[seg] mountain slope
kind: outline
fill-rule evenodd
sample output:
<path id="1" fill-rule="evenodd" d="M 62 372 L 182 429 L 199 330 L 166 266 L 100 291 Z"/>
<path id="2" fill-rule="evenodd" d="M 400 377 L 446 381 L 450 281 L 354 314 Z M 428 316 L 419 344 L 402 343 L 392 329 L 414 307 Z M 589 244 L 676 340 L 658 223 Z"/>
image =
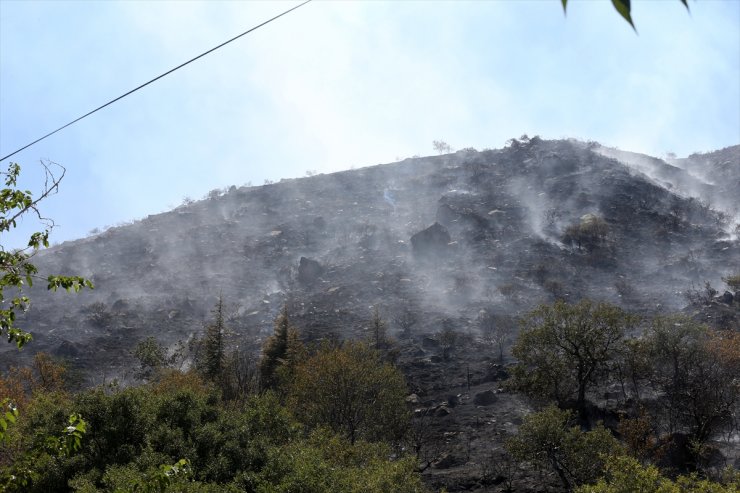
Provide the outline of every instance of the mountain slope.
<path id="1" fill-rule="evenodd" d="M 129 351 L 149 334 L 169 345 L 199 332 L 219 294 L 235 309 L 230 325 L 243 344 L 258 349 L 280 307 L 287 302 L 292 318 L 307 339 L 363 337 L 374 305 L 378 304 L 389 321 L 410 310 L 420 320 L 414 328 L 418 338 L 449 325 L 462 332 L 477 334 L 475 319 L 482 309 L 513 318 L 541 303 L 560 298 L 575 300 L 586 297 L 613 302 L 643 313 L 680 309 L 686 304 L 680 292 L 708 280 L 719 287 L 721 276 L 739 272 L 740 245 L 734 232 L 740 194 L 738 147 L 670 162 L 575 141 L 546 141 L 537 138 L 514 140 L 505 150 L 469 151 L 292 180 L 259 187 L 232 188 L 223 194 L 84 239 L 62 244 L 35 257 L 42 272 L 85 275 L 93 279 L 97 289 L 70 297 L 33 289 L 34 306 L 22 324 L 34 334 L 33 348 L 65 357 L 85 369 L 104 369 L 104 374 L 125 376 L 132 362 Z M 4 347 L 5 362 L 20 356 Z M 716 197 L 709 207 L 706 197 Z"/>

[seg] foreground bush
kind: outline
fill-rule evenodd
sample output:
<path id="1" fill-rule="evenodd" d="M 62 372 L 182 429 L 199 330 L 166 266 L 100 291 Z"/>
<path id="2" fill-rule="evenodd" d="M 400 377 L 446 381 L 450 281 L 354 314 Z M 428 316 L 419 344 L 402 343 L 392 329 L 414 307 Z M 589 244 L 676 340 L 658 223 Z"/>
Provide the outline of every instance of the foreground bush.
<path id="1" fill-rule="evenodd" d="M 29 400 L 3 446 L 3 461 L 0 465 L 0 477 L 11 473 L 15 464 L 24 463 L 32 480 L 22 487 L 9 487 L 6 491 L 43 492 L 183 492 L 266 492 L 391 491 L 415 493 L 423 490 L 411 460 L 391 460 L 390 446 L 382 443 L 368 444 L 358 440 L 356 444 L 325 429 L 306 434 L 303 427 L 272 393 L 255 396 L 239 407 L 225 403 L 213 386 L 206 385 L 196 375 L 174 372 L 158 383 L 120 390 L 93 389 L 73 396 L 40 392 Z M 58 435 L 72 412 L 83 416 L 87 425 L 80 447 L 74 454 L 45 454 L 25 460 L 51 436 Z"/>
<path id="2" fill-rule="evenodd" d="M 722 484 L 701 479 L 694 475 L 688 476 L 680 476 L 674 481 L 662 475 L 655 466 L 643 466 L 634 458 L 622 456 L 607 461 L 605 476 L 594 485 L 586 485 L 575 489 L 576 493 L 727 493 L 735 493 L 740 491 L 740 479 L 735 471 L 734 477 L 729 478 L 728 484 Z"/>

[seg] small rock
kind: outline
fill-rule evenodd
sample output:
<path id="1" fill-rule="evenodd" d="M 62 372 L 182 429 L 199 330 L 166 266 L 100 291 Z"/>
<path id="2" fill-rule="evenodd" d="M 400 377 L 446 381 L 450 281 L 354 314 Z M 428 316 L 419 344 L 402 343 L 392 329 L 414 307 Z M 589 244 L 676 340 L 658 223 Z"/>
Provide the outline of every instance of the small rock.
<path id="1" fill-rule="evenodd" d="M 422 339 L 422 347 L 429 349 L 434 349 L 439 347 L 439 342 L 437 339 L 430 337 L 427 336 Z"/>
<path id="2" fill-rule="evenodd" d="M 440 417 L 444 417 L 450 415 L 451 413 L 450 409 L 445 405 L 441 406 L 439 406 L 435 411 L 435 416 Z"/>
<path id="3" fill-rule="evenodd" d="M 418 405 L 420 401 L 418 395 L 414 393 L 407 396 L 405 400 L 407 404 L 414 405 Z"/>

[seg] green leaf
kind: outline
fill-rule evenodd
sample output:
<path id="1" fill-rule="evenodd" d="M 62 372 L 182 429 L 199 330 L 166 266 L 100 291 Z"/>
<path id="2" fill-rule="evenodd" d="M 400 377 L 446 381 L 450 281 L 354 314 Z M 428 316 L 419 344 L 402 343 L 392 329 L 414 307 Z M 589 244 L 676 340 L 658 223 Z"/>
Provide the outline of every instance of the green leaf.
<path id="1" fill-rule="evenodd" d="M 636 32 L 636 29 L 632 20 L 630 11 L 631 9 L 630 0 L 612 0 L 612 3 L 621 16 L 630 24 Z"/>
<path id="2" fill-rule="evenodd" d="M 566 13 L 567 3 L 568 0 L 561 0 L 563 8 L 564 13 Z"/>

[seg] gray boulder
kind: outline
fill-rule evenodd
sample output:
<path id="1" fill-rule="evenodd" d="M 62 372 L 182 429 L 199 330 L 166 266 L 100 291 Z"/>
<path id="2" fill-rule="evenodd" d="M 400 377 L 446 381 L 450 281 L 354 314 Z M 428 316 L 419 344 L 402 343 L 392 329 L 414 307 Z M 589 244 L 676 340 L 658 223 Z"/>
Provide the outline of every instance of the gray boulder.
<path id="1" fill-rule="evenodd" d="M 722 295 L 718 297 L 718 301 L 724 304 L 731 305 L 733 302 L 734 297 L 733 294 L 728 291 L 725 291 Z"/>
<path id="2" fill-rule="evenodd" d="M 418 256 L 430 256 L 447 252 L 449 248 L 448 244 L 452 241 L 449 233 L 446 228 L 437 222 L 431 226 L 421 231 L 412 236 L 410 240 L 414 254 Z"/>
<path id="3" fill-rule="evenodd" d="M 473 400 L 474 404 L 478 406 L 487 406 L 491 405 L 497 401 L 497 396 L 493 390 L 487 390 L 482 392 L 476 393 Z"/>
<path id="4" fill-rule="evenodd" d="M 318 261 L 301 256 L 298 271 L 298 281 L 304 284 L 311 284 L 317 280 L 320 277 L 324 270 L 320 263 Z"/>

